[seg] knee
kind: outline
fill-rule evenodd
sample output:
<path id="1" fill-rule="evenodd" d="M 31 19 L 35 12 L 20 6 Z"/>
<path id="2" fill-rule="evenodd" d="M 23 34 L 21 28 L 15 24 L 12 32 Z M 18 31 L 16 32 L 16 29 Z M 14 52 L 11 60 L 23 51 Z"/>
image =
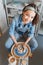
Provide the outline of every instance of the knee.
<path id="1" fill-rule="evenodd" d="M 7 49 L 11 48 L 11 47 L 13 43 L 12 39 L 10 38 L 6 41 L 5 46 Z"/>
<path id="2" fill-rule="evenodd" d="M 5 47 L 8 49 L 11 47 L 7 41 L 5 44 Z"/>
<path id="3" fill-rule="evenodd" d="M 38 44 L 36 40 L 34 43 L 35 50 L 38 46 Z"/>

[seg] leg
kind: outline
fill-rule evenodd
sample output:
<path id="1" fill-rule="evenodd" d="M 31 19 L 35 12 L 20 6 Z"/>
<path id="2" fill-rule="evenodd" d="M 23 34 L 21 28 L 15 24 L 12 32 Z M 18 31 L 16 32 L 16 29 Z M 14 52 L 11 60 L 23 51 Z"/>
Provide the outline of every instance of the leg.
<path id="1" fill-rule="evenodd" d="M 34 36 L 30 41 L 29 44 L 30 47 L 32 52 L 38 47 L 38 44 Z"/>

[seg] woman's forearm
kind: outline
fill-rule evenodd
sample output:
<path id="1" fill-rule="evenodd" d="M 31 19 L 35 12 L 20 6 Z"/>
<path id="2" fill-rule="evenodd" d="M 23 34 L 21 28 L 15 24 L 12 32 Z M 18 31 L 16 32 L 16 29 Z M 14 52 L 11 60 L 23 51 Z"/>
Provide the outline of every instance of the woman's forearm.
<path id="1" fill-rule="evenodd" d="M 15 36 L 11 35 L 10 37 L 11 37 L 13 41 L 17 44 L 17 42 Z"/>
<path id="2" fill-rule="evenodd" d="M 28 37 L 25 43 L 26 45 L 31 39 L 31 37 Z"/>

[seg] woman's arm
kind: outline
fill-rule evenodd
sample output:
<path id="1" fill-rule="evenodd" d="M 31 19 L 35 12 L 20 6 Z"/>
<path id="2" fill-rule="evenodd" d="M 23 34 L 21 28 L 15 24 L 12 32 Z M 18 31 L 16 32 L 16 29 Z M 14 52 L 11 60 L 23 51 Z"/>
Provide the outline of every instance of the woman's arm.
<path id="1" fill-rule="evenodd" d="M 9 34 L 12 40 L 16 43 L 17 43 L 16 39 L 14 35 L 15 29 L 15 24 L 16 26 L 15 21 L 16 23 L 15 17 L 12 22 L 9 30 Z"/>
<path id="2" fill-rule="evenodd" d="M 28 32 L 28 37 L 25 43 L 26 44 L 29 42 L 34 35 L 35 30 L 35 26 L 34 24 L 31 28 L 29 34 Z"/>
<path id="3" fill-rule="evenodd" d="M 11 37 L 15 44 L 17 44 L 17 41 L 14 35 L 9 36 Z"/>
<path id="4" fill-rule="evenodd" d="M 25 43 L 26 45 L 31 39 L 31 37 L 28 37 Z"/>

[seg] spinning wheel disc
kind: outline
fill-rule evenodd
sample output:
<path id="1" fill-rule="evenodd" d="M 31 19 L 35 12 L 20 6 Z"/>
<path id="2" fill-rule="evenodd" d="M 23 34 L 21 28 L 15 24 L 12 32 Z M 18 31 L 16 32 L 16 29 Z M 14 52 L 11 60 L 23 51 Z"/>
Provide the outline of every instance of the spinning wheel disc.
<path id="1" fill-rule="evenodd" d="M 16 46 L 15 43 L 12 47 L 11 52 L 12 55 L 16 57 L 14 58 L 24 58 L 30 55 L 31 51 L 29 45 L 26 44 L 25 46 L 23 42 L 19 42 Z"/>

